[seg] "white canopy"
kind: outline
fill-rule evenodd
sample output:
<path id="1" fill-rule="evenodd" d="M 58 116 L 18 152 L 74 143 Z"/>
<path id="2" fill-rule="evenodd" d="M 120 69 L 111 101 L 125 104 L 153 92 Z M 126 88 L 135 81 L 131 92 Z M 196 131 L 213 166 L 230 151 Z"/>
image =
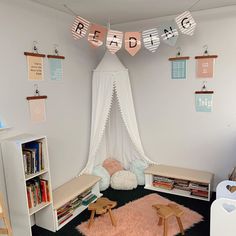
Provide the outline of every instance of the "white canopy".
<path id="1" fill-rule="evenodd" d="M 128 169 L 130 162 L 136 158 L 144 160 L 148 163 L 153 163 L 144 153 L 137 125 L 131 89 L 129 78 L 128 71 L 122 64 L 116 55 L 113 55 L 107 51 L 100 63 L 94 71 L 93 75 L 92 94 L 92 118 L 90 144 L 89 158 L 86 166 L 82 172 L 91 173 L 94 166 L 101 164 L 106 159 L 110 157 L 118 160 Z"/>

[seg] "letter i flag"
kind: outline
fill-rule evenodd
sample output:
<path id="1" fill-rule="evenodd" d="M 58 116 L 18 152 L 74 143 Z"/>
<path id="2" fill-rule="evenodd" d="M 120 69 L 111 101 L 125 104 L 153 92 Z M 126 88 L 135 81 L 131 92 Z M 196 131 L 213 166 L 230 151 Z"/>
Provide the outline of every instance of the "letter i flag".
<path id="1" fill-rule="evenodd" d="M 79 16 L 78 15 L 75 19 L 74 23 L 73 23 L 71 31 L 72 31 L 72 34 L 74 39 L 78 39 L 83 38 L 86 34 L 90 25 L 90 22 L 86 20 Z"/>
<path id="2" fill-rule="evenodd" d="M 154 52 L 155 52 L 160 44 L 160 40 L 157 29 L 155 28 L 147 30 L 146 30 L 142 32 L 143 41 L 144 45 L 149 51 Z"/>
<path id="3" fill-rule="evenodd" d="M 119 31 L 111 30 L 109 30 L 107 36 L 106 46 L 111 53 L 114 54 L 119 50 L 121 49 L 122 45 L 123 36 L 123 32 Z"/>
<path id="4" fill-rule="evenodd" d="M 125 35 L 125 48 L 129 53 L 130 55 L 134 56 L 141 48 L 141 33 L 139 32 L 126 32 Z"/>
<path id="5" fill-rule="evenodd" d="M 194 33 L 196 27 L 196 23 L 193 18 L 189 11 L 185 11 L 185 12 L 178 16 L 177 16 L 175 20 L 180 30 L 183 34 L 190 35 L 192 36 Z"/>
<path id="6" fill-rule="evenodd" d="M 95 47 L 98 47 L 102 45 L 106 34 L 107 33 L 107 29 L 104 27 L 100 25 L 95 24 L 91 24 L 90 30 L 89 31 L 88 40 L 91 45 Z"/>

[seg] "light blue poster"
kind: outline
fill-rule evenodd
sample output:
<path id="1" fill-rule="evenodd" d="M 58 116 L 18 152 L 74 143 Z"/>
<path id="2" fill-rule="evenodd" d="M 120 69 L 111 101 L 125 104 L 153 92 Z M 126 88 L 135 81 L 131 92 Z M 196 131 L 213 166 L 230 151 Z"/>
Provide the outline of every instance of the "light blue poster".
<path id="1" fill-rule="evenodd" d="M 49 59 L 50 69 L 50 76 L 51 80 L 62 80 L 63 73 L 62 66 L 62 60 L 60 59 L 55 58 L 51 58 Z"/>
<path id="2" fill-rule="evenodd" d="M 197 112 L 211 112 L 213 107 L 213 92 L 211 93 L 206 94 L 201 93 L 195 94 L 195 107 Z"/>
<path id="3" fill-rule="evenodd" d="M 186 60 L 175 60 L 171 62 L 172 67 L 171 71 L 172 75 L 171 78 L 174 79 L 186 79 Z"/>

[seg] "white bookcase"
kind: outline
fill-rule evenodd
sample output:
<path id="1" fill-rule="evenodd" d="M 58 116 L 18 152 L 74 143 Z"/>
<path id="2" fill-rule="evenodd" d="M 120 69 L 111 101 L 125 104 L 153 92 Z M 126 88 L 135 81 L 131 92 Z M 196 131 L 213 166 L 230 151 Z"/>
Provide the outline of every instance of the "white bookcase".
<path id="1" fill-rule="evenodd" d="M 96 199 L 102 196 L 99 189 L 99 182 L 101 178 L 100 177 L 88 174 L 83 174 L 83 175 L 76 177 L 62 185 L 53 191 L 53 203 L 55 224 L 56 230 L 60 229 L 64 226 L 70 221 L 78 215 L 87 208 L 87 205 L 82 204 L 75 208 L 71 207 L 73 200 L 78 198 L 82 195 L 90 190 L 89 192 L 95 195 L 95 197 L 91 202 L 97 201 L 96 200 Z M 59 222 L 58 217 L 58 212 L 64 207 L 68 207 L 69 205 L 69 218 L 66 217 L 63 221 L 64 222 Z M 87 194 L 85 196 L 81 197 L 81 199 L 85 198 Z"/>
<path id="2" fill-rule="evenodd" d="M 214 174 L 213 174 L 209 172 L 192 169 L 176 167 L 172 166 L 162 165 L 150 165 L 149 167 L 145 169 L 144 174 L 145 172 L 145 188 L 148 189 L 166 193 L 178 195 L 197 199 L 201 200 L 210 201 L 212 185 Z M 153 178 L 154 176 L 158 176 L 166 178 L 168 178 L 176 180 L 185 180 L 189 182 L 190 183 L 198 183 L 207 186 L 207 191 L 208 193 L 206 197 L 192 195 L 190 190 L 184 190 L 178 189 L 174 187 L 173 189 L 167 189 L 159 187 L 154 186 L 153 183 Z"/>
<path id="3" fill-rule="evenodd" d="M 18 236 L 32 236 L 31 227 L 34 224 L 51 231 L 55 231 L 53 211 L 52 197 L 51 182 L 48 151 L 47 142 L 47 138 L 44 136 L 36 136 L 28 134 L 24 134 L 3 140 L 1 144 L 5 175 L 8 201 L 10 218 L 13 230 L 13 235 Z M 24 146 L 33 142 L 39 142 L 41 146 L 41 154 L 43 167 L 37 168 L 35 167 L 31 174 L 25 172 L 26 165 L 24 159 L 23 150 Z M 27 192 L 27 185 L 30 182 L 38 181 L 38 179 L 48 182 L 47 193 L 49 199 L 42 202 L 37 197 L 35 202 L 29 207 Z M 37 193 L 38 191 L 38 185 L 37 187 Z"/>

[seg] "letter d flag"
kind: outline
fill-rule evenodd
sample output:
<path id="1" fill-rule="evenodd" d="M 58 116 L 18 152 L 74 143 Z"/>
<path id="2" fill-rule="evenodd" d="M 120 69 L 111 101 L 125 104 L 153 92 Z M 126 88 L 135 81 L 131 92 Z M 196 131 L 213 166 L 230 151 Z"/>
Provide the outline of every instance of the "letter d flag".
<path id="1" fill-rule="evenodd" d="M 129 53 L 130 55 L 134 56 L 141 48 L 141 33 L 139 32 L 126 32 L 125 35 L 125 48 Z"/>

